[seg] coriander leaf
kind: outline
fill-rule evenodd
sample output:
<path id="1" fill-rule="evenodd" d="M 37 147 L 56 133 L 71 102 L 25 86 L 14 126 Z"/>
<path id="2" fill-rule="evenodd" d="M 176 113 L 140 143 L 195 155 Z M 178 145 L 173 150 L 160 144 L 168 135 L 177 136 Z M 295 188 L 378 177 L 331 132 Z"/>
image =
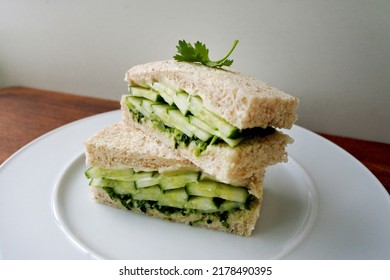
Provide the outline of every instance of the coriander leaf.
<path id="1" fill-rule="evenodd" d="M 209 57 L 209 49 L 207 49 L 206 45 L 199 41 L 198 41 L 193 45 L 190 43 L 188 43 L 184 40 L 179 40 L 178 44 L 176 47 L 178 52 L 173 58 L 178 61 L 191 62 L 196 63 L 200 63 L 206 66 L 213 68 L 220 68 L 224 66 L 232 66 L 233 60 L 226 59 L 231 55 L 238 43 L 238 40 L 235 40 L 231 49 L 226 56 L 219 60 L 211 61 Z"/>

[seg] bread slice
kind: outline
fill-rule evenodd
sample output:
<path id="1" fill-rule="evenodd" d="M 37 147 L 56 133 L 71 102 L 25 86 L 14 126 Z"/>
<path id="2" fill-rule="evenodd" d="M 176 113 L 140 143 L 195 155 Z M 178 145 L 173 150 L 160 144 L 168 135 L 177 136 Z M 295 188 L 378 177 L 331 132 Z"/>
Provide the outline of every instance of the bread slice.
<path id="1" fill-rule="evenodd" d="M 140 131 L 133 130 L 121 122 L 105 128 L 99 131 L 92 136 L 85 142 L 86 156 L 86 160 L 87 166 L 95 166 L 107 168 L 118 168 L 130 166 L 135 169 L 150 170 L 156 170 L 173 166 L 178 165 L 182 167 L 194 167 L 191 163 L 180 156 L 178 151 L 166 149 L 159 140 L 155 141 Z"/>
<path id="2" fill-rule="evenodd" d="M 228 122 L 240 129 L 271 126 L 279 128 L 291 128 L 297 117 L 295 110 L 299 103 L 298 99 L 289 95 L 278 89 L 264 82 L 247 75 L 231 70 L 210 68 L 202 65 L 193 63 L 179 62 L 172 60 L 160 61 L 135 66 L 128 70 L 125 77 L 130 86 L 135 86 L 148 87 L 155 82 L 160 82 L 176 90 L 181 90 L 186 92 L 191 95 L 197 95 L 201 97 L 206 108 L 222 117 Z"/>
<path id="3" fill-rule="evenodd" d="M 206 172 L 215 176 L 217 180 L 227 183 L 238 181 L 251 177 L 255 173 L 261 172 L 268 166 L 281 162 L 287 161 L 287 157 L 286 146 L 292 142 L 292 138 L 287 135 L 277 131 L 273 134 L 262 137 L 253 137 L 246 139 L 237 146 L 232 149 L 228 144 L 224 143 L 209 145 L 206 150 L 199 155 L 194 154 L 194 149 L 181 143 L 178 145 L 170 133 L 156 129 L 152 121 L 145 119 L 140 123 L 134 120 L 133 113 L 127 108 L 125 100 L 126 96 L 122 96 L 121 106 L 123 113 L 123 122 L 128 126 L 134 129 L 142 131 L 155 141 L 164 145 L 167 149 L 194 164 Z"/>
<path id="4" fill-rule="evenodd" d="M 86 161 L 87 166 L 101 167 L 110 169 L 125 168 L 129 167 L 139 171 L 160 171 L 169 168 L 187 168 L 199 170 L 199 167 L 194 165 L 185 159 L 179 156 L 177 151 L 169 149 L 159 141 L 156 141 L 148 135 L 139 130 L 134 129 L 121 122 L 103 129 L 92 136 L 84 143 L 85 147 Z M 246 209 L 237 209 L 225 213 L 222 219 L 220 214 L 212 213 L 204 213 L 193 211 L 184 215 L 181 211 L 173 212 L 167 212 L 161 211 L 156 208 L 151 208 L 145 209 L 140 206 L 134 206 L 130 207 L 122 203 L 120 199 L 112 195 L 103 188 L 98 186 L 91 187 L 94 199 L 98 202 L 114 207 L 125 209 L 175 222 L 184 223 L 189 225 L 233 233 L 238 235 L 249 236 L 253 230 L 259 217 L 263 194 L 263 185 L 264 169 L 243 180 L 242 178 L 230 183 L 233 185 L 238 185 L 246 187 L 251 195 Z"/>

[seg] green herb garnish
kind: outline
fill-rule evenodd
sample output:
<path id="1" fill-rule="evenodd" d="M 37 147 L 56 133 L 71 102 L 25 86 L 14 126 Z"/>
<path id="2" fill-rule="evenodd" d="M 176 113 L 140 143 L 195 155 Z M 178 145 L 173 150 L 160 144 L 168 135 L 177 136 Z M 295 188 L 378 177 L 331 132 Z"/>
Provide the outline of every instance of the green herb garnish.
<path id="1" fill-rule="evenodd" d="M 220 68 L 224 66 L 232 66 L 233 60 L 227 59 L 233 51 L 238 43 L 238 40 L 235 40 L 231 49 L 226 56 L 219 60 L 215 61 L 211 61 L 209 57 L 209 49 L 206 48 L 206 45 L 198 41 L 194 45 L 194 46 L 190 43 L 188 43 L 184 40 L 180 40 L 176 46 L 178 53 L 174 56 L 174 60 L 187 62 L 200 63 L 206 66 L 213 68 Z"/>

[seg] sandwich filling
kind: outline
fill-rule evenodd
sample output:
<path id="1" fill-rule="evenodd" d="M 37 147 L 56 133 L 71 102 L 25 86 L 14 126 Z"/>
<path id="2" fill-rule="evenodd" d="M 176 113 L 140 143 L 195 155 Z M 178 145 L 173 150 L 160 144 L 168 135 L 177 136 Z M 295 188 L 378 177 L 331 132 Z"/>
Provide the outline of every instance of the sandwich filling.
<path id="1" fill-rule="evenodd" d="M 249 209 L 252 201 L 256 199 L 245 187 L 235 186 L 218 182 L 198 171 L 183 169 L 176 169 L 164 171 L 136 171 L 132 168 L 110 169 L 98 167 L 90 167 L 85 172 L 86 177 L 91 180 L 89 184 L 91 187 L 102 188 L 109 196 L 112 200 L 119 201 L 126 208 L 130 210 L 137 208 L 146 213 L 151 210 L 156 210 L 165 214 L 174 213 L 180 213 L 185 216 L 195 213 L 212 215 L 219 218 L 222 224 L 229 213 L 233 211 Z"/>
<path id="2" fill-rule="evenodd" d="M 152 121 L 156 128 L 171 135 L 177 145 L 182 144 L 188 146 L 194 150 L 195 155 L 200 155 L 201 152 L 207 149 L 208 145 L 211 145 L 223 142 L 233 148 L 240 144 L 244 139 L 255 136 L 265 136 L 273 133 L 277 130 L 271 127 L 263 128 L 254 128 L 241 130 L 229 123 L 221 117 L 204 107 L 202 99 L 196 95 L 191 95 L 183 91 L 177 91 L 161 83 L 155 82 L 148 88 L 130 86 L 130 94 L 125 97 L 125 104 L 133 116 L 133 120 L 141 124 L 146 120 Z"/>

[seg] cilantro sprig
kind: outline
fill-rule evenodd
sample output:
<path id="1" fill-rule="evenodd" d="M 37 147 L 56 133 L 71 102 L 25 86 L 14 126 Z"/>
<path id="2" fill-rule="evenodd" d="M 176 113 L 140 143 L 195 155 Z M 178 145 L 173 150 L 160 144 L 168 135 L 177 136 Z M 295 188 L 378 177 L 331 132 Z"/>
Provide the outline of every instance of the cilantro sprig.
<path id="1" fill-rule="evenodd" d="M 173 58 L 178 61 L 190 62 L 195 63 L 200 63 L 206 66 L 213 68 L 220 68 L 224 66 L 232 66 L 233 60 L 228 59 L 228 58 L 234 50 L 237 45 L 239 41 L 235 40 L 232 47 L 225 57 L 221 59 L 215 61 L 211 61 L 209 57 L 209 50 L 203 42 L 198 41 L 193 45 L 189 43 L 184 40 L 179 40 L 178 44 L 176 47 L 178 52 Z"/>

